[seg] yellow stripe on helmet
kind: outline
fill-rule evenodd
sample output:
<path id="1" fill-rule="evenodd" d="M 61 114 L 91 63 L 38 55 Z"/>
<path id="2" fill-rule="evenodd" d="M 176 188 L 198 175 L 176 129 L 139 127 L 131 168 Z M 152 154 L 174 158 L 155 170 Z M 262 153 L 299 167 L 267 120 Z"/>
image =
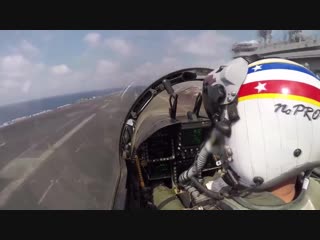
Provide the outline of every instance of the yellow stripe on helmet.
<path id="1" fill-rule="evenodd" d="M 307 103 L 312 104 L 316 106 L 320 107 L 320 102 L 316 101 L 316 100 L 305 97 L 294 95 L 277 94 L 271 93 L 265 93 L 261 94 L 261 93 L 259 94 L 255 94 L 242 97 L 241 96 L 238 100 L 239 102 L 249 100 L 256 99 L 260 99 L 277 98 L 286 99 L 300 101 Z"/>

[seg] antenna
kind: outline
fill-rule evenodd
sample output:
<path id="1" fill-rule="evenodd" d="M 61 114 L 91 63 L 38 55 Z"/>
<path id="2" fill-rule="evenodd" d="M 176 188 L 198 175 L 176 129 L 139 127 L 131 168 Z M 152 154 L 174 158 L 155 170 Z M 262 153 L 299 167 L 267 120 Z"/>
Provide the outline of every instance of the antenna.
<path id="1" fill-rule="evenodd" d="M 258 36 L 259 40 L 263 42 L 264 44 L 266 42 L 267 32 L 266 30 L 258 30 Z"/>
<path id="2" fill-rule="evenodd" d="M 271 43 L 272 39 L 272 30 L 267 30 L 267 37 L 268 43 Z"/>
<path id="3" fill-rule="evenodd" d="M 286 41 L 284 42 L 288 41 L 288 31 L 286 30 L 282 30 L 283 34 L 283 41 Z"/>
<path id="4" fill-rule="evenodd" d="M 272 30 L 258 30 L 258 38 L 259 38 L 261 42 L 261 39 L 264 44 L 269 43 L 271 42 L 272 36 Z"/>
<path id="5" fill-rule="evenodd" d="M 288 30 L 289 40 L 291 42 L 299 42 L 303 40 L 302 30 Z"/>

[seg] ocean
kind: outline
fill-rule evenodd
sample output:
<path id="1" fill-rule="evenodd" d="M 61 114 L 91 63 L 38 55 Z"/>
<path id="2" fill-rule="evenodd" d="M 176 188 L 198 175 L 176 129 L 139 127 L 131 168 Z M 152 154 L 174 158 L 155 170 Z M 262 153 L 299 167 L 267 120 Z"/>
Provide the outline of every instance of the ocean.
<path id="1" fill-rule="evenodd" d="M 18 103 L 2 106 L 0 106 L 0 126 L 7 125 L 11 121 L 20 118 L 32 115 L 46 111 L 49 111 L 68 104 L 72 104 L 82 99 L 84 99 L 101 96 L 106 96 L 121 89 L 108 89 L 106 90 L 92 91 L 73 94 L 64 95 L 34 100 Z"/>

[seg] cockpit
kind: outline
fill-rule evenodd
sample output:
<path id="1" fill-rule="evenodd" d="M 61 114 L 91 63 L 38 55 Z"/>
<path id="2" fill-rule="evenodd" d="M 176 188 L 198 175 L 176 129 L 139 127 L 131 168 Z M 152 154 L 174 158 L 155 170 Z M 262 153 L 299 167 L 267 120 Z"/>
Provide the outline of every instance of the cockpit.
<path id="1" fill-rule="evenodd" d="M 181 173 L 189 168 L 193 163 L 203 144 L 211 131 L 211 122 L 208 117 L 202 103 L 202 80 L 212 69 L 188 69 L 179 71 L 164 77 L 160 79 L 151 86 L 140 96 L 132 107 L 126 119 L 126 123 L 122 130 L 120 149 L 120 155 L 126 163 L 128 175 L 127 184 L 129 194 L 138 195 L 132 198 L 139 199 L 138 201 L 132 201 L 129 207 L 141 207 L 145 208 L 148 202 L 152 205 L 150 202 L 152 188 L 162 184 L 174 189 L 178 189 L 178 178 Z M 200 174 L 205 175 L 212 175 L 216 168 L 215 161 L 208 161 Z"/>

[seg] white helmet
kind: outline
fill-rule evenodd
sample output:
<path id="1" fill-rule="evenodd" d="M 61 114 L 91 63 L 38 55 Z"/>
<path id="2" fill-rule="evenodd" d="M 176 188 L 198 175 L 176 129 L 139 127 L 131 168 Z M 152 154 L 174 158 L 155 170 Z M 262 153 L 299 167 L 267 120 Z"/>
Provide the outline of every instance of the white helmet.
<path id="1" fill-rule="evenodd" d="M 218 111 L 216 122 L 223 121 L 229 123 L 231 130 L 230 134 L 225 134 L 224 145 L 232 149 L 232 160 L 228 165 L 235 174 L 241 186 L 250 187 L 260 185 L 261 189 L 269 187 L 285 179 L 307 170 L 311 170 L 320 165 L 320 82 L 318 77 L 306 67 L 292 61 L 278 58 L 261 59 L 255 58 L 250 60 L 243 58 L 238 58 L 233 60 L 227 65 L 211 72 L 204 81 L 203 99 L 205 107 L 211 119 Z M 219 91 L 220 96 L 216 97 Z"/>

